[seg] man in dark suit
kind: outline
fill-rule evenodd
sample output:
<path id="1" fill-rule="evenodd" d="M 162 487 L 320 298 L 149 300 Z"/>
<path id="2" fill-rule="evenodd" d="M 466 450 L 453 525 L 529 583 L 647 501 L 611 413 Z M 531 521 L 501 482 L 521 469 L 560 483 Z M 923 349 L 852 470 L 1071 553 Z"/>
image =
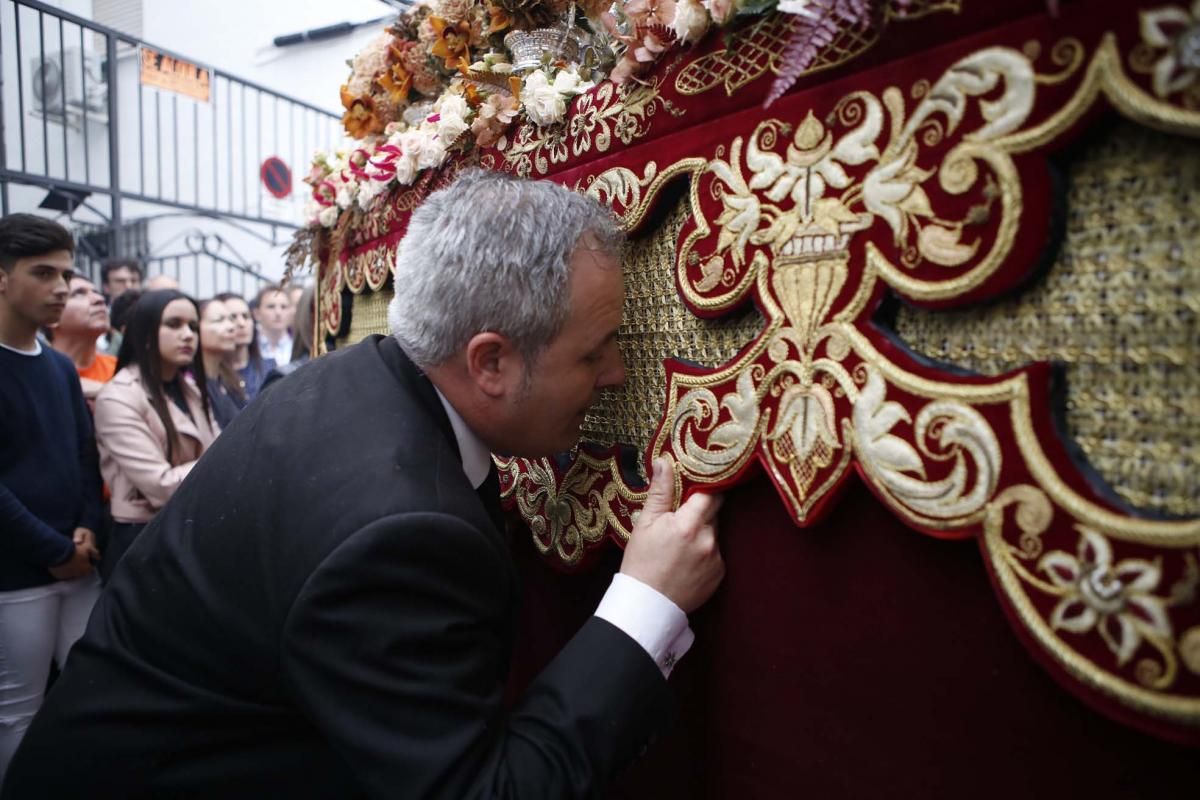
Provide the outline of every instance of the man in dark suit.
<path id="1" fill-rule="evenodd" d="M 714 535 L 718 499 L 696 494 L 676 511 L 670 463 L 656 463 L 649 497 L 624 556 L 622 568 L 596 612 L 510 711 L 501 703 L 519 589 L 508 551 L 495 523 L 496 482 L 489 451 L 539 457 L 571 447 L 595 393 L 624 379 L 616 338 L 624 295 L 612 217 L 590 200 L 556 186 L 475 171 L 430 197 L 414 215 L 398 256 L 390 337 L 374 337 L 320 360 L 280 382 L 236 419 L 127 553 L 12 765 L 2 798 L 217 797 L 595 797 L 663 724 L 669 669 L 692 641 L 685 615 L 709 598 L 724 574 Z"/>

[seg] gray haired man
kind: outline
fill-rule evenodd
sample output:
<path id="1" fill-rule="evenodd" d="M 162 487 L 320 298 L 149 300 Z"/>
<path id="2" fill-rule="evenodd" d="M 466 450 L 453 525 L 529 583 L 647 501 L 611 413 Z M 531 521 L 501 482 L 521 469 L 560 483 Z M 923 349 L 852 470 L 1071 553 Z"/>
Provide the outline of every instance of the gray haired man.
<path id="1" fill-rule="evenodd" d="M 692 641 L 686 615 L 709 598 L 724 575 L 714 530 L 718 499 L 698 494 L 675 510 L 674 477 L 668 462 L 656 463 L 650 493 L 614 581 L 594 615 L 510 710 L 502 699 L 519 589 L 512 560 L 492 512 L 499 498 L 490 451 L 537 458 L 571 447 L 597 391 L 622 383 L 624 372 L 616 341 L 624 293 L 612 216 L 592 201 L 554 185 L 475 171 L 433 195 L 415 212 L 399 250 L 389 337 L 372 337 L 287 377 L 234 420 L 123 559 L 58 684 L 15 758 L 2 798 L 167 796 L 176 797 L 593 797 L 645 745 L 665 720 L 667 674 Z M 78 769 L 59 769 L 65 751 Z"/>

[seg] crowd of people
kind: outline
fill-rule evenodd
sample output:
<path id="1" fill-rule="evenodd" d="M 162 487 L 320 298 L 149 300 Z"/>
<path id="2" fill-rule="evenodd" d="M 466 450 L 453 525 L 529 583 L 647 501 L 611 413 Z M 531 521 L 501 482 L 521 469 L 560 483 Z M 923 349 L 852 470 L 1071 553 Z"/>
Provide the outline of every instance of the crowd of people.
<path id="1" fill-rule="evenodd" d="M 16 214 L 0 219 L 0 503 L 0 661 L 0 778 L 39 706 L 54 663 L 60 666 L 70 646 L 81 634 L 102 585 L 136 536 L 166 503 L 207 448 L 265 386 L 309 360 L 312 350 L 312 289 L 266 285 L 251 300 L 226 292 L 198 302 L 165 275 L 145 277 L 137 260 L 113 260 L 102 265 L 100 287 L 74 270 L 74 242 L 68 230 L 40 216 Z"/>

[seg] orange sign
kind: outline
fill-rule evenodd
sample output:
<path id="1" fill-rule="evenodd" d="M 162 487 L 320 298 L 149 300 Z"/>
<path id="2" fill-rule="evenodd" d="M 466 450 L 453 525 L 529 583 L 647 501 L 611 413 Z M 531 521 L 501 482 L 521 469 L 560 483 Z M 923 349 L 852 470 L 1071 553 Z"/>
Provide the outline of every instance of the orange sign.
<path id="1" fill-rule="evenodd" d="M 142 84 L 176 92 L 203 102 L 209 102 L 211 74 L 208 69 L 143 46 L 140 51 L 141 67 L 140 71 Z"/>

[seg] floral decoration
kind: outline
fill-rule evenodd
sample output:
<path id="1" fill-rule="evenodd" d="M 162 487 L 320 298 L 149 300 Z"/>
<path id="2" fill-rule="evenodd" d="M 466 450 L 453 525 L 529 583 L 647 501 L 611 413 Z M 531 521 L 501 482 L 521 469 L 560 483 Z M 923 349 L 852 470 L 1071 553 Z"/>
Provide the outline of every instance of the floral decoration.
<path id="1" fill-rule="evenodd" d="M 868 25 L 880 0 L 616 0 L 419 0 L 350 61 L 350 76 L 340 89 L 344 129 L 351 140 L 333 152 L 316 154 L 307 180 L 312 189 L 305 220 L 312 227 L 334 229 L 342 213 L 353 208 L 369 214 L 380 197 L 396 187 L 411 185 L 422 170 L 439 168 L 452 152 L 491 147 L 503 150 L 512 142 L 507 131 L 522 119 L 543 130 L 563 125 L 573 101 L 607 78 L 619 86 L 647 72 L 668 48 L 698 43 L 712 28 L 730 24 L 738 17 L 777 11 L 794 15 L 792 57 L 773 88 L 772 99 L 785 91 L 841 25 Z M 582 54 L 572 62 L 556 56 L 563 51 L 546 51 L 540 65 L 519 75 L 504 41 L 513 31 L 539 33 L 551 40 L 569 33 L 582 43 Z M 889 0 L 905 8 L 911 0 Z"/>
<path id="2" fill-rule="evenodd" d="M 1127 559 L 1114 564 L 1111 544 L 1103 535 L 1082 526 L 1076 557 L 1061 551 L 1050 552 L 1040 560 L 1039 566 L 1062 595 L 1049 620 L 1054 628 L 1084 635 L 1095 628 L 1121 665 L 1126 664 L 1144 639 L 1161 642 L 1171 640 L 1171 626 L 1166 610 L 1165 600 L 1152 594 L 1161 580 L 1161 567 L 1158 563 L 1137 559 Z"/>
<path id="3" fill-rule="evenodd" d="M 1143 41 L 1154 50 L 1157 57 L 1152 67 L 1152 86 L 1156 95 L 1162 99 L 1179 92 L 1200 95 L 1200 0 L 1194 0 L 1189 10 L 1178 6 L 1166 6 L 1141 13 L 1141 33 Z"/>

